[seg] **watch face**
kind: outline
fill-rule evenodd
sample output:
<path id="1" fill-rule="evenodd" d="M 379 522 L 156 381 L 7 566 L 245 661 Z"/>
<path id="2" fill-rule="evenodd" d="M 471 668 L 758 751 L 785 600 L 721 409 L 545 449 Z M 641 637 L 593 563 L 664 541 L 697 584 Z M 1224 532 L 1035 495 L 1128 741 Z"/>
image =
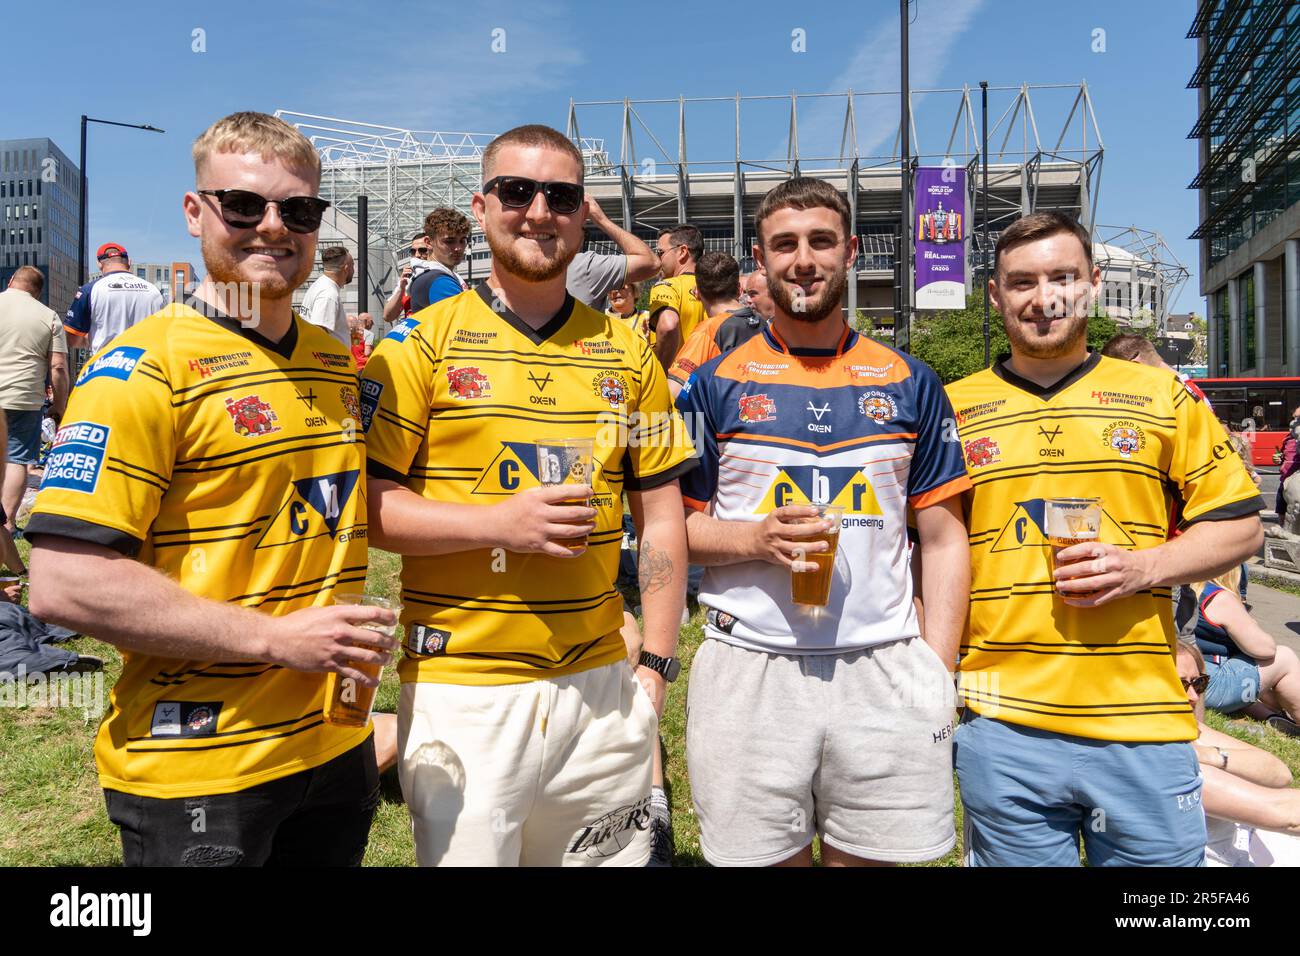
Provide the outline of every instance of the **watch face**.
<path id="1" fill-rule="evenodd" d="M 671 658 L 668 662 L 668 666 L 665 675 L 666 682 L 673 682 L 677 679 L 680 673 L 680 661 L 676 658 Z"/>

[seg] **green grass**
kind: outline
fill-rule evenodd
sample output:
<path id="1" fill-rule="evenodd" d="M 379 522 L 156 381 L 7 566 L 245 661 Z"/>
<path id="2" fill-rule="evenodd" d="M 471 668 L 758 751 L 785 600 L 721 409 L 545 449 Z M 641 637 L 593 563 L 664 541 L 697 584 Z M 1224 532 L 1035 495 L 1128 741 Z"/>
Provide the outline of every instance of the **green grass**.
<path id="1" fill-rule="evenodd" d="M 74 707 L 0 707 L 0 866 L 46 865 L 101 866 L 121 864 L 121 852 L 116 830 L 108 820 L 95 773 L 92 746 L 98 722 Z M 703 638 L 703 614 L 697 611 L 681 632 L 682 677 L 670 688 L 661 725 L 676 844 L 676 866 L 705 865 L 699 846 L 699 829 L 692 807 L 685 752 L 685 699 L 691 661 Z M 366 866 L 407 866 L 415 864 L 413 840 L 394 772 L 383 780 L 383 797 L 371 831 Z M 1283 760 L 1300 781 L 1300 742 L 1253 721 L 1237 721 L 1212 713 L 1207 720 L 1213 727 L 1268 750 Z M 397 598 L 399 590 L 400 557 L 373 549 L 366 590 Z M 76 638 L 66 647 L 105 658 L 104 685 L 106 694 L 121 673 L 121 657 L 112 646 L 89 638 Z M 400 687 L 393 669 L 387 669 L 377 697 L 377 711 L 396 712 Z M 960 845 L 944 857 L 925 866 L 958 866 L 960 862 Z M 960 800 L 956 804 L 958 834 L 961 828 Z"/>

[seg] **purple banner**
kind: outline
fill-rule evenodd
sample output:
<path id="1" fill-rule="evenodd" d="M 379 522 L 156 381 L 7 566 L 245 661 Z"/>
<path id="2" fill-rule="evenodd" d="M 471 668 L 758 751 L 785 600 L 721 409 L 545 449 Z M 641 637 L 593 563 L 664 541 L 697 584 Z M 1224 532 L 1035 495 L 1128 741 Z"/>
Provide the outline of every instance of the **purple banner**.
<path id="1" fill-rule="evenodd" d="M 915 250 L 915 309 L 963 309 L 966 304 L 966 278 L 965 274 L 967 227 L 966 214 L 966 170 L 953 166 L 921 167 L 916 170 L 914 206 Z"/>

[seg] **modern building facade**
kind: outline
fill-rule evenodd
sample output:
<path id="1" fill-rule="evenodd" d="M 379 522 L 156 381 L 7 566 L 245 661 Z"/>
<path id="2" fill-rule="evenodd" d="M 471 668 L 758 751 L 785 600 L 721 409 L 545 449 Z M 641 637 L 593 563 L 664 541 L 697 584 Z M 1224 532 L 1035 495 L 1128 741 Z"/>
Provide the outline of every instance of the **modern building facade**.
<path id="1" fill-rule="evenodd" d="M 41 300 L 57 311 L 66 310 L 77 290 L 77 232 L 80 180 L 80 169 L 48 138 L 0 139 L 0 245 L 0 288 L 6 286 L 14 271 L 24 265 L 37 266 L 46 277 Z"/>
<path id="2" fill-rule="evenodd" d="M 1300 375 L 1300 6 L 1291 0 L 1201 0 L 1188 36 L 1198 42 L 1198 66 L 1187 86 L 1198 91 L 1199 116 L 1189 136 L 1200 142 L 1200 170 L 1189 187 L 1200 190 L 1200 225 L 1190 238 L 1200 239 L 1201 293 L 1206 297 L 1209 328 L 1209 375 Z"/>

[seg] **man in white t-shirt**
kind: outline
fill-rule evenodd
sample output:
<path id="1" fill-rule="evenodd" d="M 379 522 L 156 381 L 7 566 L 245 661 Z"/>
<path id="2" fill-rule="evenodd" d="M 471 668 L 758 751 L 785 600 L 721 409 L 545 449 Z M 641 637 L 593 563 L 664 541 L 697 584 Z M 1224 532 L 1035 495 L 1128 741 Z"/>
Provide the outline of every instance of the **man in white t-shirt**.
<path id="1" fill-rule="evenodd" d="M 11 534 L 15 529 L 15 521 L 27 484 L 28 470 L 36 464 L 41 443 L 42 415 L 48 377 L 53 392 L 50 414 L 56 420 L 61 418 L 69 391 L 69 374 L 65 333 L 58 315 L 39 301 L 44 282 L 44 275 L 35 267 L 23 266 L 16 271 L 4 292 L 0 292 L 0 406 L 6 421 L 8 436 L 2 491 L 0 497 L 4 512 L 4 526 Z"/>
<path id="2" fill-rule="evenodd" d="M 346 348 L 351 348 L 351 338 L 348 317 L 342 304 L 341 289 L 353 280 L 355 271 L 353 258 L 346 248 L 339 246 L 325 248 L 320 254 L 325 271 L 309 288 L 302 302 L 301 315 L 307 321 L 324 329 L 332 335 Z"/>
<path id="3" fill-rule="evenodd" d="M 138 322 L 162 309 L 165 300 L 160 290 L 151 283 L 132 273 L 129 255 L 121 244 L 105 243 L 99 247 L 97 254 L 101 275 L 79 289 L 64 318 L 64 328 L 73 338 L 72 347 L 87 348 L 95 354 L 115 337 Z"/>

